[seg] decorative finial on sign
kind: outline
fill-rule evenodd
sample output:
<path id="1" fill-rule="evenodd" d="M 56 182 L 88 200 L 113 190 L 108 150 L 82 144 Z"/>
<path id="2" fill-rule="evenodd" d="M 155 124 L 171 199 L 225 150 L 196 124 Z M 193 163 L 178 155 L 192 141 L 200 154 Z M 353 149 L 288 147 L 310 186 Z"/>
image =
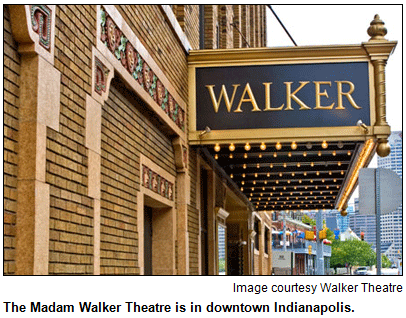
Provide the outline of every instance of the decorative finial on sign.
<path id="1" fill-rule="evenodd" d="M 387 30 L 384 24 L 385 24 L 380 18 L 378 14 L 376 14 L 373 21 L 371 21 L 370 26 L 367 31 L 368 35 L 372 37 L 368 40 L 371 41 L 382 41 L 382 40 L 386 41 L 387 40 L 383 37 L 387 34 Z"/>
<path id="2" fill-rule="evenodd" d="M 391 150 L 390 146 L 388 142 L 388 139 L 384 138 L 385 139 L 378 139 L 378 144 L 376 152 L 377 152 L 380 157 L 385 157 L 389 155 Z"/>

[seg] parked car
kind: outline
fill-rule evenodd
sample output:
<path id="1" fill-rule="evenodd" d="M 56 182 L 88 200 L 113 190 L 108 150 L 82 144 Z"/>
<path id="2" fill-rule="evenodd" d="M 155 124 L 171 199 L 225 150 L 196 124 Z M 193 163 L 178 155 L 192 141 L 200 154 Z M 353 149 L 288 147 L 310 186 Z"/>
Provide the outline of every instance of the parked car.
<path id="1" fill-rule="evenodd" d="M 357 275 L 367 275 L 367 269 L 368 271 L 367 267 L 359 267 L 355 270 L 354 274 Z"/>

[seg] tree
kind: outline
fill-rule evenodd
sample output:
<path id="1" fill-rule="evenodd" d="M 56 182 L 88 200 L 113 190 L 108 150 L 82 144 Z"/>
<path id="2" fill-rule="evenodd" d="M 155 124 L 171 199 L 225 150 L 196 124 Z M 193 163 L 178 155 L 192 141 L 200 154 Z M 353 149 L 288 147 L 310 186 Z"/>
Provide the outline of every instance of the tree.
<path id="1" fill-rule="evenodd" d="M 386 255 L 382 254 L 382 259 L 381 257 L 382 261 L 381 259 L 382 268 L 388 268 L 390 267 L 392 263 L 391 262 Z"/>
<path id="2" fill-rule="evenodd" d="M 335 268 L 338 267 L 344 267 L 347 263 L 350 267 L 355 266 L 373 266 L 376 262 L 376 253 L 372 250 L 371 245 L 364 241 L 360 241 L 353 239 L 355 240 L 340 241 L 334 240 L 332 244 L 332 255 L 330 261 L 331 267 Z"/>
<path id="3" fill-rule="evenodd" d="M 333 231 L 328 228 L 327 229 L 327 240 L 331 241 L 332 243 L 335 239 L 335 235 Z"/>
<path id="4" fill-rule="evenodd" d="M 316 225 L 316 221 L 308 216 L 307 215 L 303 215 L 302 220 L 302 222 L 311 226 L 315 226 Z"/>

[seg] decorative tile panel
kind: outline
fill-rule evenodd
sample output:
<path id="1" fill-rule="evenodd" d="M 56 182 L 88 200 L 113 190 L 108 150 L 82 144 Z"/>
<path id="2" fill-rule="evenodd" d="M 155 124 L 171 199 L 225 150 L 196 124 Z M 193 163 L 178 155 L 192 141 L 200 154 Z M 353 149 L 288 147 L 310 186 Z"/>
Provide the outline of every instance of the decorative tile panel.
<path id="1" fill-rule="evenodd" d="M 166 199 L 173 200 L 173 191 L 174 189 L 173 184 L 152 170 L 148 167 L 142 164 L 142 186 L 166 198 Z"/>
<path id="2" fill-rule="evenodd" d="M 172 121 L 183 131 L 185 131 L 185 112 L 165 87 L 147 63 L 142 57 L 134 48 L 127 38 L 102 6 L 100 11 L 101 17 L 101 30 L 100 39 L 121 63 L 129 73 L 143 88 L 165 112 Z"/>
<path id="3" fill-rule="evenodd" d="M 95 58 L 95 90 L 100 96 L 104 92 L 106 92 L 106 88 L 107 78 L 108 75 L 110 70 L 107 68 L 105 66 L 96 56 Z"/>
<path id="4" fill-rule="evenodd" d="M 51 27 L 52 11 L 48 6 L 44 5 L 32 5 L 30 8 L 32 28 L 39 36 L 39 44 L 49 51 L 50 49 Z"/>

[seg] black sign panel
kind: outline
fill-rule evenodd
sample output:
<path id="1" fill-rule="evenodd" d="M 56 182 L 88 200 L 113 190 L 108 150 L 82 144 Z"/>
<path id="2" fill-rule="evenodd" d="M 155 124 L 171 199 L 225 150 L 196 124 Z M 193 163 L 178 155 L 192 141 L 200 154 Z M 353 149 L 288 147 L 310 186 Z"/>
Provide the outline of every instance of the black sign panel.
<path id="1" fill-rule="evenodd" d="M 331 63 L 280 65 L 241 66 L 196 68 L 196 130 L 203 130 L 207 126 L 214 130 L 243 129 L 321 127 L 354 126 L 360 118 L 366 125 L 370 125 L 370 102 L 368 62 L 352 62 L 350 63 Z"/>

